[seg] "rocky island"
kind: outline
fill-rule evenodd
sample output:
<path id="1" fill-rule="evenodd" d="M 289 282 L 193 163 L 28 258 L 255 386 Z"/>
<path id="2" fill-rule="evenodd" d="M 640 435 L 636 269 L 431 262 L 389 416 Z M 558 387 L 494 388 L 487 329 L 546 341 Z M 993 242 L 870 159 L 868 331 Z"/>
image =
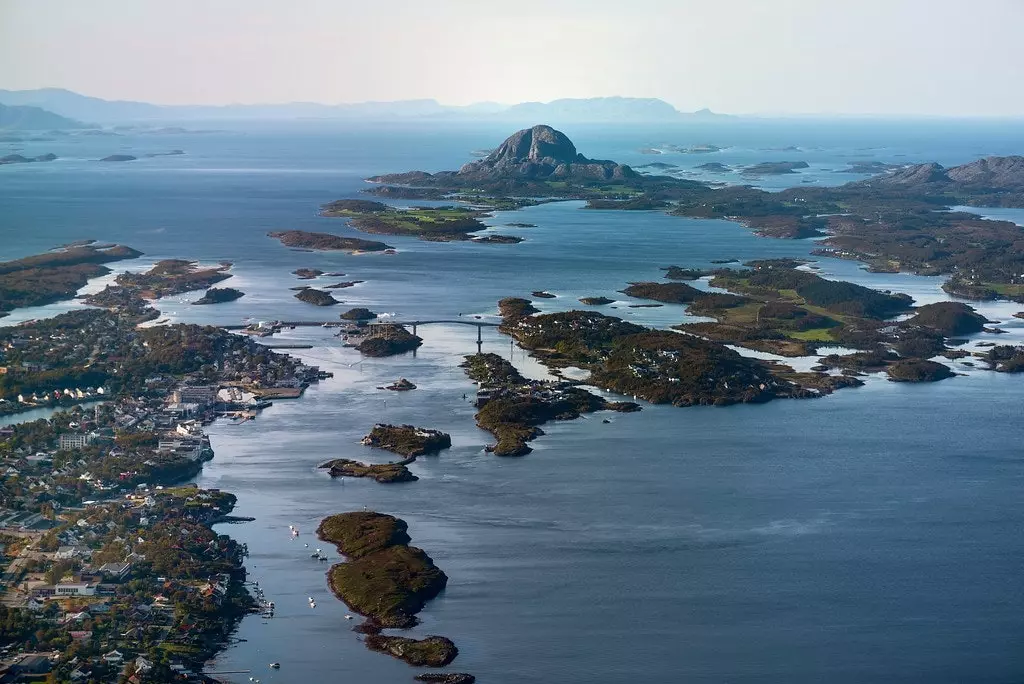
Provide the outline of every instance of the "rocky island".
<path id="1" fill-rule="evenodd" d="M 322 270 L 309 268 L 300 268 L 291 272 L 300 280 L 307 280 L 314 279 L 325 273 Z"/>
<path id="2" fill-rule="evenodd" d="M 339 315 L 342 320 L 359 321 L 367 321 L 377 318 L 377 314 L 366 308 L 362 307 L 355 307 Z"/>
<path id="3" fill-rule="evenodd" d="M 11 154 L 0 157 L 0 165 L 42 162 L 48 162 L 56 160 L 58 157 L 52 153 L 48 153 L 34 157 L 28 157 L 18 154 Z"/>
<path id="4" fill-rule="evenodd" d="M 451 446 L 451 439 L 449 435 L 437 430 L 421 428 L 409 425 L 376 424 L 372 429 L 362 440 L 362 444 L 376 448 L 383 449 L 410 458 L 426 454 L 437 453 L 441 450 Z"/>
<path id="5" fill-rule="evenodd" d="M 380 464 L 369 464 L 350 459 L 334 459 L 318 466 L 319 469 L 327 470 L 331 477 L 369 478 L 383 484 L 418 481 L 417 477 L 408 470 L 407 465 L 414 459 L 408 459 L 400 462 Z"/>
<path id="6" fill-rule="evenodd" d="M 403 326 L 399 324 L 375 324 L 368 327 L 373 328 L 367 336 L 356 348 L 366 356 L 375 357 L 382 357 L 391 356 L 415 350 L 422 345 L 423 341 L 420 337 L 411 333 Z"/>
<path id="7" fill-rule="evenodd" d="M 238 299 L 244 295 L 244 293 L 234 288 L 212 288 L 207 290 L 204 296 L 192 304 L 197 305 L 205 305 L 221 303 L 233 301 Z"/>
<path id="8" fill-rule="evenodd" d="M 613 303 L 615 300 L 602 296 L 589 296 L 587 297 L 583 297 L 578 300 L 585 305 L 598 306 L 607 305 Z"/>
<path id="9" fill-rule="evenodd" d="M 408 628 L 417 624 L 416 615 L 428 601 L 438 595 L 447 585 L 447 577 L 423 550 L 408 545 L 410 541 L 405 521 L 385 514 L 365 511 L 338 514 L 325 518 L 316 530 L 320 539 L 334 544 L 349 561 L 332 566 L 328 575 L 329 586 L 338 598 L 380 628 Z"/>
<path id="10" fill-rule="evenodd" d="M 137 157 L 131 155 L 123 154 L 114 154 L 100 159 L 99 161 L 104 162 L 124 162 L 137 160 Z"/>
<path id="11" fill-rule="evenodd" d="M 544 434 L 539 426 L 553 420 L 572 420 L 583 414 L 603 410 L 627 412 L 639 410 L 639 405 L 629 402 L 610 402 L 568 382 L 551 382 L 527 380 L 506 360 L 494 354 L 485 353 L 468 356 L 462 366 L 470 378 L 479 383 L 480 389 L 477 395 L 477 404 L 480 409 L 476 417 L 478 426 L 494 435 L 498 442 L 487 450 L 499 456 L 520 456 L 531 452 L 528 442 Z"/>
<path id="12" fill-rule="evenodd" d="M 268 237 L 276 238 L 284 245 L 289 247 L 323 251 L 377 252 L 394 249 L 388 245 L 382 242 L 366 240 L 360 238 L 346 237 L 331 234 L 294 230 L 269 232 Z"/>
<path id="13" fill-rule="evenodd" d="M 298 291 L 294 296 L 301 301 L 318 306 L 331 306 L 342 303 L 333 297 L 330 293 L 310 287 L 305 287 Z"/>

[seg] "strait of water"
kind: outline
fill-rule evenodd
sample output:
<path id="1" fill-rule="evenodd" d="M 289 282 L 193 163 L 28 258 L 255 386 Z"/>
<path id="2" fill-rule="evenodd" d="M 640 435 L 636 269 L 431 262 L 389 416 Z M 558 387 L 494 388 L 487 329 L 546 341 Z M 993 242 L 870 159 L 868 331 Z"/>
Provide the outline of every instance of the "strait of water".
<path id="1" fill-rule="evenodd" d="M 870 376 L 866 386 L 821 399 L 724 408 L 645 407 L 639 414 L 598 416 L 549 425 L 527 458 L 501 460 L 482 451 L 490 436 L 475 427 L 460 355 L 475 351 L 475 330 L 467 326 L 421 326 L 426 343 L 415 355 L 364 361 L 321 328 L 299 328 L 272 340 L 313 344 L 294 353 L 336 374 L 295 401 L 280 401 L 249 424 L 216 423 L 209 429 L 216 454 L 197 482 L 238 494 L 237 512 L 257 521 L 221 528 L 250 546 L 249 571 L 278 606 L 277 618 L 246 617 L 235 644 L 211 663 L 210 670 L 249 670 L 264 682 L 409 682 L 416 669 L 363 648 L 324 582 L 325 565 L 310 560 L 316 523 L 327 514 L 366 507 L 406 518 L 413 538 L 450 577 L 447 591 L 427 607 L 414 634 L 443 634 L 455 640 L 461 653 L 449 670 L 473 672 L 480 682 L 1017 682 L 1024 676 L 1024 530 L 1021 378 L 952 366 L 965 374 L 930 386 L 909 386 Z M 663 265 L 706 266 L 714 259 L 807 256 L 815 242 L 761 239 L 730 222 L 678 219 L 655 212 L 595 212 L 568 201 L 493 216 L 494 231 L 526 237 L 520 245 L 435 244 L 388 237 L 397 255 L 314 254 L 289 250 L 264 235 L 268 230 L 298 228 L 356 235 L 340 221 L 316 217 L 319 203 L 357 194 L 369 174 L 459 167 L 474 149 L 495 147 L 509 131 L 492 126 L 452 127 L 294 125 L 169 136 L 70 137 L 7 147 L 26 154 L 57 153 L 56 163 L 0 167 L 0 259 L 16 258 L 80 238 L 122 242 L 146 252 L 142 258 L 113 267 L 137 269 L 165 257 L 234 262 L 230 284 L 247 294 L 231 304 L 192 308 L 196 293 L 159 302 L 163 316 L 175 321 L 236 323 L 247 317 L 321 320 L 338 313 L 294 301 L 289 286 L 364 279 L 357 287 L 334 291 L 346 304 L 421 319 L 494 314 L 496 299 L 544 288 L 560 296 L 537 304 L 546 311 L 571 308 L 579 296 L 606 295 L 618 302 L 600 310 L 658 327 L 685 320 L 681 306 L 630 310 L 620 290 L 630 281 L 659 278 Z M 970 123 L 733 122 L 660 129 L 565 128 L 583 154 L 638 164 L 664 160 L 688 171 L 703 162 L 809 161 L 807 172 L 762 180 L 764 187 L 845 182 L 851 176 L 833 171 L 851 160 L 965 162 L 982 155 L 1024 153 L 1024 133 L 1010 125 Z M 454 448 L 411 465 L 420 481 L 397 485 L 331 480 L 315 468 L 330 457 L 381 458 L 356 442 L 375 421 L 412 423 L 451 432 Z M 912 294 L 920 304 L 945 298 L 937 278 L 867 273 L 852 262 L 822 259 L 822 274 Z M 1009 334 L 976 336 L 972 342 L 1024 340 L 1024 321 L 1010 317 L 1020 306 L 993 303 L 980 308 Z M 483 349 L 505 355 L 535 377 L 544 371 L 490 328 Z M 728 146 L 715 155 L 641 155 L 639 148 L 663 144 Z M 120 164 L 91 161 L 108 154 L 163 152 L 176 147 L 187 154 Z M 300 266 L 347 273 L 343 278 L 298 281 L 289 273 Z M 4 325 L 69 309 L 66 303 L 15 312 Z M 403 375 L 420 387 L 405 395 L 375 389 Z M 1021 221 L 1022 215 L 985 211 L 984 215 Z"/>

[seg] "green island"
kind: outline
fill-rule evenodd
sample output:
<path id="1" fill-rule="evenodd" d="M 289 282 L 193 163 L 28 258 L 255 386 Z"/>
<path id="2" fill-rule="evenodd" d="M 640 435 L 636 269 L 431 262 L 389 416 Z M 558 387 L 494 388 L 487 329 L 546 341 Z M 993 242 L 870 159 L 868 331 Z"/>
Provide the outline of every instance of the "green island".
<path id="1" fill-rule="evenodd" d="M 314 279 L 325 273 L 322 270 L 309 268 L 300 268 L 291 272 L 301 280 L 305 280 Z"/>
<path id="2" fill-rule="evenodd" d="M 350 459 L 334 459 L 322 464 L 318 468 L 327 470 L 331 477 L 369 478 L 383 484 L 418 481 L 418 477 L 411 473 L 406 466 L 415 459 L 410 458 L 399 462 L 380 464 L 369 464 Z"/>
<path id="3" fill-rule="evenodd" d="M 0 317 L 17 308 L 44 305 L 72 298 L 90 279 L 110 274 L 111 270 L 102 264 L 136 258 L 143 253 L 122 245 L 94 245 L 94 241 L 88 240 L 60 248 L 46 253 L 0 263 Z"/>
<path id="4" fill-rule="evenodd" d="M 402 324 L 381 324 L 367 326 L 371 329 L 364 340 L 357 345 L 357 349 L 363 354 L 370 357 L 386 357 L 413 351 L 420 347 L 423 342 L 422 338 L 409 332 Z"/>
<path id="5" fill-rule="evenodd" d="M 329 292 L 309 287 L 305 287 L 296 292 L 294 297 L 306 303 L 318 306 L 332 306 L 342 303 L 333 297 Z"/>
<path id="6" fill-rule="evenodd" d="M 239 290 L 232 288 L 211 288 L 206 291 L 203 297 L 192 303 L 195 305 L 205 305 L 229 302 L 234 301 L 245 295 Z"/>
<path id="7" fill-rule="evenodd" d="M 462 206 L 420 207 L 401 209 L 378 202 L 363 200 L 339 200 L 323 205 L 320 216 L 349 219 L 350 226 L 364 232 L 373 234 L 414 236 L 422 240 L 443 242 L 452 241 L 472 240 L 476 242 L 510 244 L 521 242 L 522 238 L 499 235 L 477 237 L 472 234 L 488 228 L 479 219 L 489 215 L 488 211 Z"/>
<path id="8" fill-rule="evenodd" d="M 460 170 L 429 173 L 419 171 L 375 176 L 366 180 L 379 185 L 370 192 L 388 197 L 476 198 L 496 202 L 528 197 L 537 200 L 583 199 L 600 209 L 660 209 L 682 217 L 734 220 L 767 237 L 789 238 L 823 237 L 819 253 L 866 262 L 872 269 L 947 276 L 946 292 L 969 299 L 1009 299 L 1024 302 L 1024 247 L 1017 224 L 949 210 L 956 206 L 1024 207 L 1024 156 L 990 157 L 948 168 L 935 163 L 910 165 L 835 187 L 798 187 L 773 193 L 747 186 L 720 187 L 692 180 L 638 173 L 628 166 L 584 157 L 564 134 L 546 125 L 516 132 L 486 158 L 465 164 Z M 794 171 L 802 162 L 783 162 L 775 171 Z M 773 169 L 755 167 L 759 174 Z"/>
<path id="9" fill-rule="evenodd" d="M 321 464 L 318 468 L 327 470 L 331 477 L 371 478 L 381 483 L 409 482 L 419 480 L 407 468 L 418 456 L 437 453 L 441 450 L 451 446 L 451 439 L 448 434 L 435 430 L 406 425 L 376 424 L 361 441 L 363 445 L 390 451 L 404 457 L 402 461 L 380 464 L 369 464 L 350 459 L 334 459 Z"/>
<path id="10" fill-rule="evenodd" d="M 365 637 L 364 642 L 368 649 L 389 654 L 414 666 L 444 667 L 452 662 L 458 654 L 458 650 L 454 643 L 446 637 L 432 635 L 419 640 L 406 637 L 377 634 L 370 634 Z"/>
<path id="11" fill-rule="evenodd" d="M 494 445 L 488 446 L 487 450 L 499 456 L 521 456 L 531 452 L 528 442 L 544 434 L 539 426 L 553 420 L 572 420 L 584 414 L 604 410 L 627 412 L 640 410 L 639 405 L 631 402 L 610 402 L 567 381 L 539 381 L 525 379 L 510 362 L 495 354 L 482 353 L 468 356 L 462 365 L 468 377 L 478 383 L 477 405 L 480 409 L 476 416 L 478 426 L 494 435 L 497 441 Z"/>
<path id="12" fill-rule="evenodd" d="M 328 582 L 333 593 L 355 611 L 368 618 L 369 625 L 361 630 L 367 633 L 379 632 L 380 628 L 408 628 L 418 624 L 416 614 L 446 587 L 447 577 L 423 550 L 408 545 L 410 539 L 405 521 L 389 515 L 368 511 L 330 515 L 320 523 L 317 532 L 320 539 L 336 545 L 339 552 L 348 558 L 347 562 L 336 564 L 329 571 Z"/>
<path id="13" fill-rule="evenodd" d="M 578 300 L 585 305 L 596 306 L 601 306 L 613 303 L 615 300 L 602 296 L 590 296 L 586 297 L 583 297 Z"/>
<path id="14" fill-rule="evenodd" d="M 342 320 L 359 321 L 369 321 L 377 318 L 377 314 L 365 307 L 357 307 L 348 310 L 339 315 Z"/>
<path id="15" fill-rule="evenodd" d="M 421 455 L 436 453 L 451 446 L 451 437 L 446 433 L 432 429 L 420 428 L 410 425 L 376 424 L 366 436 L 361 440 L 362 444 L 368 446 L 393 452 L 407 458 L 414 458 Z"/>
<path id="16" fill-rule="evenodd" d="M 277 239 L 284 245 L 288 247 L 322 251 L 346 251 L 355 253 L 364 252 L 377 252 L 395 249 L 383 242 L 373 241 L 351 237 L 344 237 L 327 233 L 323 233 L 294 230 L 269 232 L 268 236 Z"/>

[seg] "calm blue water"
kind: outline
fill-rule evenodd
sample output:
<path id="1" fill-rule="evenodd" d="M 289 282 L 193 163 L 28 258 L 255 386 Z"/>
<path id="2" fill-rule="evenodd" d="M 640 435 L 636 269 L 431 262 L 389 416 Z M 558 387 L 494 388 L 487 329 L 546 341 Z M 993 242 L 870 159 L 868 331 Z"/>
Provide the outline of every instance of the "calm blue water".
<path id="1" fill-rule="evenodd" d="M 417 633 L 450 635 L 462 650 L 452 670 L 474 672 L 481 682 L 953 682 L 1016 682 L 1024 678 L 1024 537 L 1021 379 L 977 371 L 927 387 L 907 386 L 869 377 L 867 386 L 822 399 L 720 409 L 650 407 L 636 414 L 550 425 L 529 457 L 505 461 L 482 452 L 490 437 L 474 427 L 459 355 L 475 350 L 475 331 L 457 325 L 420 328 L 427 342 L 414 357 L 362 361 L 319 328 L 292 330 L 277 340 L 314 343 L 303 356 L 337 374 L 296 401 L 278 403 L 250 424 L 212 426 L 215 457 L 198 481 L 239 494 L 238 513 L 258 520 L 224 529 L 249 545 L 251 572 L 279 607 L 276 619 L 247 618 L 238 633 L 246 641 L 225 651 L 211 670 L 251 669 L 263 682 L 410 681 L 416 669 L 363 648 L 324 583 L 324 567 L 307 559 L 316 523 L 327 514 L 365 506 L 404 517 L 414 538 L 450 576 L 449 590 L 427 608 Z M 487 128 L 365 127 L 358 129 L 295 126 L 285 129 L 247 128 L 206 135 L 76 138 L 22 146 L 22 152 L 60 154 L 53 164 L 0 167 L 0 260 L 86 237 L 123 242 L 147 252 L 128 269 L 167 257 L 234 261 L 232 285 L 248 293 L 235 303 L 190 308 L 191 295 L 159 303 L 172 320 L 233 323 L 244 318 L 322 319 L 337 313 L 294 301 L 292 269 L 311 266 L 367 282 L 336 293 L 345 303 L 408 316 L 492 315 L 497 298 L 543 288 L 560 296 L 540 303 L 547 310 L 570 308 L 581 295 L 604 295 L 622 300 L 605 311 L 659 327 L 685 320 L 681 308 L 629 309 L 620 291 L 629 281 L 660 278 L 660 265 L 704 266 L 714 259 L 807 255 L 814 242 L 758 239 L 734 223 L 671 218 L 658 213 L 594 212 L 563 202 L 493 217 L 494 230 L 527 238 L 519 245 L 434 244 L 393 237 L 397 256 L 300 253 L 265 237 L 267 230 L 293 228 L 347 232 L 342 222 L 316 217 L 319 203 L 357 193 L 365 176 L 394 170 L 457 168 L 473 149 L 494 147 L 509 131 Z M 808 174 L 771 179 L 765 187 L 849 179 L 831 171 L 850 159 L 966 161 L 985 154 L 1024 153 L 1024 131 L 1000 124 L 736 123 L 653 130 L 566 129 L 584 154 L 635 163 L 741 163 L 796 158 L 813 164 Z M 451 431 L 455 447 L 412 466 L 420 482 L 390 486 L 352 480 L 333 482 L 314 467 L 330 457 L 375 458 L 356 441 L 382 418 Z M 823 274 L 910 293 L 921 303 L 943 299 L 939 279 L 865 272 L 852 262 L 821 260 Z M 662 143 L 729 145 L 717 155 L 641 156 L 639 148 Z M 1024 340 L 1024 321 L 1009 317 L 1020 306 L 988 305 L 982 311 L 1010 332 L 996 340 Z M 535 376 L 544 372 L 494 331 L 486 332 L 484 349 L 507 355 Z M 113 165 L 89 161 L 109 154 L 161 152 L 175 147 L 188 154 Z M 420 388 L 400 395 L 374 389 L 402 375 Z M 6 323 L 68 309 L 56 306 L 17 312 Z M 504 227 L 510 220 L 536 223 L 536 228 Z M 289 523 L 304 531 L 291 540 Z"/>

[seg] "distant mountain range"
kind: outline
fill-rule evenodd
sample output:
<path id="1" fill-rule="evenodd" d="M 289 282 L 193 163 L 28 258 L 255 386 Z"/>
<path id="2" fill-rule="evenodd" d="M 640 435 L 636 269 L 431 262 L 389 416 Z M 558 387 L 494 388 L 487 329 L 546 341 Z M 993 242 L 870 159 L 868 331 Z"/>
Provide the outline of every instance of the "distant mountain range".
<path id="1" fill-rule="evenodd" d="M 532 102 L 510 105 L 489 102 L 463 106 L 448 106 L 429 99 L 331 105 L 303 102 L 276 104 L 237 104 L 221 106 L 159 105 L 144 102 L 107 100 L 83 95 L 63 89 L 46 88 L 20 91 L 0 90 L 0 103 L 10 106 L 41 108 L 62 117 L 106 124 L 145 121 L 256 119 L 310 119 L 399 120 L 408 119 L 524 121 L 530 123 L 540 120 L 555 122 L 666 122 L 724 117 L 705 109 L 695 113 L 683 113 L 664 101 L 652 98 L 607 97 L 579 99 L 559 99 L 548 103 Z M 65 126 L 39 126 L 44 129 Z"/>
<path id="2" fill-rule="evenodd" d="M 0 130 L 5 131 L 46 130 L 84 128 L 85 124 L 36 106 L 6 106 L 0 103 Z"/>

